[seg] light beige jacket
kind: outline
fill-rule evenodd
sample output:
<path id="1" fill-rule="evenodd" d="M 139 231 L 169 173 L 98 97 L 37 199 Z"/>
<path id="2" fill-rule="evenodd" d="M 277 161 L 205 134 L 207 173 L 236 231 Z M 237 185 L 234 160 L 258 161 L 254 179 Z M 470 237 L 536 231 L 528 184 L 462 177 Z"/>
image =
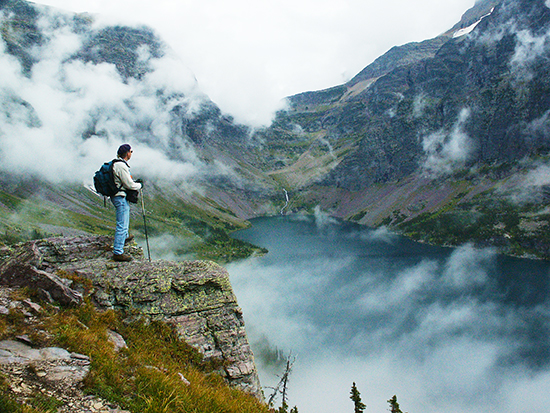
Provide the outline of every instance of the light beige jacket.
<path id="1" fill-rule="evenodd" d="M 121 162 L 115 162 L 113 165 L 113 169 L 114 181 L 117 186 L 124 188 L 113 196 L 126 196 L 124 189 L 137 190 L 141 189 L 142 185 L 134 181 L 130 173 L 130 168 L 126 161 L 122 160 Z"/>

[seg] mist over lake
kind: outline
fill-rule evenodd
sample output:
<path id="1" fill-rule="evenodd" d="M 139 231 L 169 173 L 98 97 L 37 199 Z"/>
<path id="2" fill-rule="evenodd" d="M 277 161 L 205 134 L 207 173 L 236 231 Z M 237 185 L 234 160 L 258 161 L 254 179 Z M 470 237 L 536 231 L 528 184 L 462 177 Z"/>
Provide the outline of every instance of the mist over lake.
<path id="1" fill-rule="evenodd" d="M 410 413 L 451 412 L 517 412 L 545 411 L 550 404 L 550 349 L 549 262 L 500 257 L 493 249 L 476 249 L 469 245 L 451 249 L 423 245 L 389 233 L 383 229 L 375 230 L 339 221 L 318 214 L 314 217 L 282 216 L 252 220 L 252 228 L 233 234 L 238 238 L 269 249 L 267 256 L 247 259 L 227 266 L 236 295 L 243 310 L 248 335 L 254 351 L 263 386 L 275 386 L 282 371 L 262 357 L 266 347 L 292 353 L 296 358 L 289 385 L 289 406 L 296 405 L 301 413 L 353 412 L 353 403 L 349 398 L 352 382 L 356 382 L 367 412 L 387 412 L 387 400 L 396 394 L 402 410 Z"/>

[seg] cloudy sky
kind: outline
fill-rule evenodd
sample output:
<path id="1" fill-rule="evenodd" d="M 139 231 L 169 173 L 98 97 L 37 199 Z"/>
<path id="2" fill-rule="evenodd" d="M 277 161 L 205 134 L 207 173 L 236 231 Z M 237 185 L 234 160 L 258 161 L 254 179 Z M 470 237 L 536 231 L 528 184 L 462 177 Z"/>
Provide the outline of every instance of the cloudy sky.
<path id="1" fill-rule="evenodd" d="M 36 2 L 72 11 L 99 14 L 105 19 L 126 24 L 143 23 L 155 28 L 184 61 L 195 75 L 203 91 L 225 111 L 240 121 L 256 125 L 268 123 L 274 110 L 280 107 L 283 97 L 306 91 L 327 88 L 347 81 L 375 59 L 393 46 L 434 37 L 452 27 L 466 10 L 474 5 L 475 0 L 384 0 L 281 0 L 277 1 L 255 0 L 212 0 L 194 1 L 158 0 L 154 2 L 142 0 L 40 0 Z"/>

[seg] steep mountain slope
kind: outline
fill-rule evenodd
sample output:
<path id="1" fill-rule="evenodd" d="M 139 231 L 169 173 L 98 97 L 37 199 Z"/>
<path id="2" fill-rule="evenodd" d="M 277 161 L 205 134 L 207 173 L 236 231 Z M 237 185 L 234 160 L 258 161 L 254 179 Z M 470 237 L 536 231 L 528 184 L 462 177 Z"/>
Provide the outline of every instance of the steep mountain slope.
<path id="1" fill-rule="evenodd" d="M 105 233 L 112 230 L 112 209 L 102 208 L 103 199 L 89 190 L 92 176 L 102 163 L 112 158 L 121 142 L 130 142 L 137 149 L 133 168 L 146 182 L 147 208 L 151 214 L 149 228 L 151 235 L 165 239 L 166 232 L 182 254 L 200 251 L 199 255 L 219 259 L 235 257 L 230 249 L 239 255 L 249 247 L 229 239 L 226 232 L 246 225 L 240 216 L 253 215 L 252 209 L 260 209 L 270 184 L 257 170 L 239 166 L 239 176 L 233 170 L 235 163 L 230 155 L 240 153 L 249 135 L 249 128 L 235 123 L 201 92 L 195 78 L 153 31 L 146 27 L 104 26 L 87 14 L 77 15 L 19 0 L 0 1 L 0 207 L 0 231 L 7 242 L 47 234 L 71 233 L 71 226 L 80 232 Z M 239 198 L 247 179 L 256 180 L 255 188 L 248 190 L 251 202 L 244 203 Z M 220 204 L 208 195 L 222 193 Z M 137 215 L 133 225 L 141 223 Z M 211 247 L 200 247 L 202 241 Z"/>
<path id="2" fill-rule="evenodd" d="M 548 256 L 549 245 L 545 232 L 549 218 L 544 203 L 549 145 L 550 79 L 548 73 L 550 10 L 543 0 L 480 0 L 452 29 L 435 38 L 392 48 L 344 85 L 289 97 L 289 110 L 279 112 L 271 127 L 256 131 L 237 124 L 203 94 L 193 76 L 149 28 L 101 25 L 91 16 L 66 13 L 19 0 L 5 0 L 0 3 L 1 46 L 0 111 L 1 206 L 3 232 L 16 229 L 15 217 L 32 191 L 24 190 L 25 198 L 13 193 L 13 182 L 47 182 L 52 185 L 49 200 L 71 211 L 80 208 L 83 186 L 123 140 L 138 147 L 131 166 L 147 179 L 148 201 L 156 213 L 158 235 L 180 228 L 193 237 L 204 239 L 245 225 L 244 218 L 280 212 L 287 190 L 290 197 L 289 210 L 311 212 L 316 206 L 333 215 L 372 226 L 385 225 L 425 241 L 454 244 L 468 241 L 498 246 L 508 253 Z M 92 197 L 89 204 L 97 219 L 106 220 L 95 212 L 101 200 Z M 60 203 L 61 191 L 73 194 Z"/>
<path id="3" fill-rule="evenodd" d="M 320 206 L 331 214 L 370 225 L 388 224 L 417 238 L 440 243 L 458 243 L 472 240 L 483 244 L 498 245 L 508 252 L 547 255 L 548 248 L 543 229 L 548 223 L 541 188 L 549 181 L 545 178 L 549 144 L 550 83 L 548 59 L 550 52 L 548 39 L 550 10 L 543 1 L 508 0 L 499 2 L 478 2 L 454 29 L 435 39 L 395 48 L 366 68 L 347 84 L 318 92 L 309 92 L 289 98 L 290 110 L 279 113 L 272 127 L 260 134 L 270 156 L 256 161 L 292 193 L 294 208 Z"/>

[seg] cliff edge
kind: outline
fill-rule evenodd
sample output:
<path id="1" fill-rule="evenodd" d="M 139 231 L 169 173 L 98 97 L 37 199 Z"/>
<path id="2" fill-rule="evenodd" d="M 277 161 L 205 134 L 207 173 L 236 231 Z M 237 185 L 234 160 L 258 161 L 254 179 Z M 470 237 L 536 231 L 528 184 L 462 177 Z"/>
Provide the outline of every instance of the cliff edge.
<path id="1" fill-rule="evenodd" d="M 157 321 L 164 321 L 174 326 L 180 338 L 200 351 L 207 360 L 217 361 L 222 366 L 219 372 L 230 385 L 264 400 L 252 352 L 247 339 L 242 313 L 232 289 L 227 271 L 216 263 L 205 261 L 192 261 L 180 262 L 158 261 L 149 262 L 144 259 L 142 249 L 131 245 L 128 250 L 135 260 L 128 263 L 118 263 L 110 260 L 112 238 L 103 236 L 80 236 L 51 238 L 28 242 L 0 249 L 0 288 L 27 287 L 34 291 L 45 300 L 71 306 L 80 305 L 83 301 L 84 289 L 97 308 L 121 310 Z"/>

